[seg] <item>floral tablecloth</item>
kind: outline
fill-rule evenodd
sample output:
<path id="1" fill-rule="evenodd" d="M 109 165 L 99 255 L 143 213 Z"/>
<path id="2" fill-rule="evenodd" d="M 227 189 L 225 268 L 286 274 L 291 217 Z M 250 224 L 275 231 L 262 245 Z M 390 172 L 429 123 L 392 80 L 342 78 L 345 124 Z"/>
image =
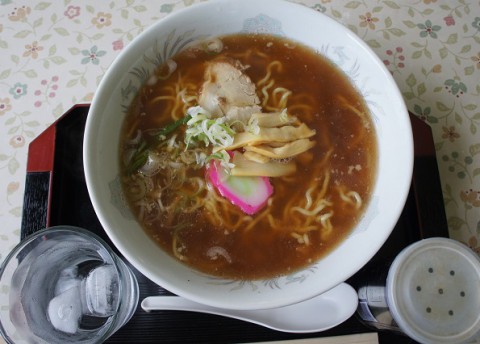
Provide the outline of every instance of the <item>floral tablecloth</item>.
<path id="1" fill-rule="evenodd" d="M 90 102 L 103 75 L 113 60 L 131 41 L 151 24 L 172 12 L 199 2 L 199 0 L 130 0 L 102 1 L 0 0 L 0 262 L 19 240 L 28 146 L 31 141 L 74 104 Z M 449 228 L 450 236 L 465 243 L 480 254 L 480 0 L 378 0 L 374 1 L 354 0 L 304 0 L 300 2 L 337 20 L 362 38 L 381 58 L 396 80 L 410 111 L 430 125 L 433 131 Z"/>
<path id="2" fill-rule="evenodd" d="M 0 0 L 0 228 L 0 261 L 19 240 L 28 145 L 31 141 L 74 104 L 90 102 L 99 82 L 112 61 L 131 41 L 151 24 L 172 12 L 199 2 L 195 0 L 146 1 L 136 0 L 98 1 Z M 480 254 L 480 0 L 378 0 L 374 1 L 354 0 L 304 0 L 300 2 L 337 20 L 362 38 L 381 58 L 396 80 L 410 111 L 430 125 L 433 131 L 450 234 Z"/>

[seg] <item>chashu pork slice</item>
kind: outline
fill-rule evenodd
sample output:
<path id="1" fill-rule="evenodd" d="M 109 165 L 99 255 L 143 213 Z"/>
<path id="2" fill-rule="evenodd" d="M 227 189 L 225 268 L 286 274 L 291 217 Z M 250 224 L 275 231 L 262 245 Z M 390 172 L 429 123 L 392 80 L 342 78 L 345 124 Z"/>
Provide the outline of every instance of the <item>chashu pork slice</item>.
<path id="1" fill-rule="evenodd" d="M 200 90 L 199 105 L 210 113 L 215 117 L 219 117 L 223 116 L 227 117 L 227 122 L 233 124 L 237 122 L 241 122 L 247 124 L 252 114 L 261 111 L 260 101 L 256 93 L 256 86 L 244 72 L 245 69 L 239 61 L 229 60 L 217 60 L 208 63 L 204 77 L 205 81 Z"/>

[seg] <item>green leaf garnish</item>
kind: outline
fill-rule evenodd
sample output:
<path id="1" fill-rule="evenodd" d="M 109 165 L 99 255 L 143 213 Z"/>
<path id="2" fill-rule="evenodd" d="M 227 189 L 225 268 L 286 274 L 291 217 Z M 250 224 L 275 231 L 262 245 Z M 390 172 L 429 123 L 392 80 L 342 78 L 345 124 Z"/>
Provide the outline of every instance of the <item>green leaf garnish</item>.
<path id="1" fill-rule="evenodd" d="M 156 148 L 167 136 L 175 131 L 182 125 L 186 123 L 191 119 L 191 115 L 187 115 L 187 116 L 168 124 L 164 127 L 157 130 L 153 133 L 151 140 L 150 139 L 148 143 L 146 140 L 142 139 L 139 144 L 129 163 L 126 167 L 125 171 L 127 175 L 131 175 L 140 168 L 148 161 L 148 157 L 149 151 Z"/>

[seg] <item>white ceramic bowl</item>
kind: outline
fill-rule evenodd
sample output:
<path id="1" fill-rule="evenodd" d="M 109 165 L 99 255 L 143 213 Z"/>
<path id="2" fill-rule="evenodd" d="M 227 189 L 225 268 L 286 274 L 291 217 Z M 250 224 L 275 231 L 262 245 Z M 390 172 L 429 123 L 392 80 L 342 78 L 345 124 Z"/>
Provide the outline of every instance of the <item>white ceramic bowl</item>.
<path id="1" fill-rule="evenodd" d="M 98 218 L 114 244 L 135 267 L 154 282 L 175 293 L 198 302 L 224 308 L 241 309 L 253 309 L 279 307 L 304 300 L 326 291 L 353 275 L 378 251 L 393 229 L 402 211 L 409 189 L 413 165 L 413 141 L 408 113 L 400 93 L 392 77 L 379 58 L 357 37 L 339 23 L 305 6 L 277 0 L 211 0 L 168 15 L 136 38 L 113 63 L 102 80 L 91 106 L 87 122 L 84 145 L 84 164 L 88 189 Z M 378 175 L 371 200 L 366 213 L 348 238 L 327 256 L 308 268 L 286 276 L 264 281 L 233 281 L 207 276 L 181 264 L 164 252 L 144 233 L 122 201 L 119 181 L 118 140 L 125 111 L 142 82 L 137 73 L 131 73 L 135 67 L 151 71 L 157 66 L 152 61 L 160 62 L 176 53 L 178 48 L 201 37 L 222 35 L 237 32 L 261 32 L 285 36 L 310 46 L 331 60 L 345 72 L 365 98 L 373 117 L 379 143 Z"/>

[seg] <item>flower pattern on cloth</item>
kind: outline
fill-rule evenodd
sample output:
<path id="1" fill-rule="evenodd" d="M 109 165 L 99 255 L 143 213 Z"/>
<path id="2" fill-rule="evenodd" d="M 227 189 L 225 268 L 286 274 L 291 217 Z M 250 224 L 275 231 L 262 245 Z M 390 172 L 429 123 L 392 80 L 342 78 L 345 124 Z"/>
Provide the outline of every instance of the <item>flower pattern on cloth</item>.
<path id="1" fill-rule="evenodd" d="M 360 27 L 367 27 L 371 30 L 375 30 L 376 26 L 374 25 L 380 20 L 376 17 L 374 17 L 373 18 L 372 13 L 368 12 L 364 15 L 361 15 L 359 16 L 361 21 L 360 22 Z"/>
<path id="2" fill-rule="evenodd" d="M 82 64 L 86 64 L 90 62 L 95 65 L 97 65 L 101 62 L 98 58 L 105 55 L 107 51 L 99 50 L 98 50 L 97 46 L 93 46 L 90 50 L 84 50 L 81 52 L 83 56 L 86 56 L 81 61 Z"/>
<path id="3" fill-rule="evenodd" d="M 64 15 L 70 19 L 73 19 L 79 16 L 80 16 L 80 7 L 78 6 L 69 5 L 66 10 L 65 9 Z"/>
<path id="4" fill-rule="evenodd" d="M 23 57 L 31 57 L 34 59 L 38 58 L 38 53 L 43 50 L 43 47 L 38 45 L 38 43 L 39 42 L 35 41 L 31 44 L 25 45 L 25 47 L 26 51 L 24 52 Z"/>
<path id="5" fill-rule="evenodd" d="M 9 93 L 12 95 L 14 99 L 18 99 L 25 95 L 26 95 L 28 85 L 17 82 L 10 88 Z"/>
<path id="6" fill-rule="evenodd" d="M 112 16 L 110 13 L 99 12 L 92 20 L 91 22 L 95 25 L 97 29 L 100 29 L 111 25 L 112 24 L 111 20 Z"/>

